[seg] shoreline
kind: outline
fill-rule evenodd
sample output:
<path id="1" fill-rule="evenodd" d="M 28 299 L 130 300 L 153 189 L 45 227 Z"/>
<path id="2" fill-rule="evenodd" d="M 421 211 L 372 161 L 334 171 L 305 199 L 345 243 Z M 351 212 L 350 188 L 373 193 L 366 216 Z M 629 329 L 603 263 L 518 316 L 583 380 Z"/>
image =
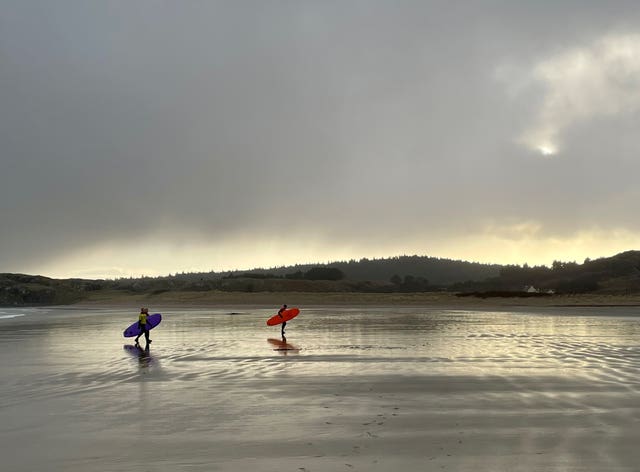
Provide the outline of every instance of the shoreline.
<path id="1" fill-rule="evenodd" d="M 320 292 L 220 292 L 216 291 L 196 292 L 165 292 L 154 294 L 135 294 L 112 291 L 106 292 L 97 292 L 71 305 L 75 307 L 142 306 L 185 307 L 198 308 L 233 306 L 279 306 L 285 303 L 291 306 L 299 305 L 316 306 L 419 306 L 456 309 L 473 308 L 480 309 L 505 307 L 631 307 L 640 306 L 640 295 L 608 295 L 602 294 L 554 295 L 547 297 L 497 297 L 483 298 L 472 296 L 460 297 L 453 293 L 435 292 L 403 293 Z"/>

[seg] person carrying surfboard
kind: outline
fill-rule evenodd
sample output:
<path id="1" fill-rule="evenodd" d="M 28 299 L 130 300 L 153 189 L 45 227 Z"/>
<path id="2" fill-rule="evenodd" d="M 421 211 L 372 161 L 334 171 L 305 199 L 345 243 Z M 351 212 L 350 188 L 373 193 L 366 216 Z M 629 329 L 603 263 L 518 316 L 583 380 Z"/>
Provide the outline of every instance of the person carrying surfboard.
<path id="1" fill-rule="evenodd" d="M 135 339 L 135 345 L 139 345 L 138 339 L 144 334 L 147 346 L 152 342 L 149 338 L 149 330 L 147 324 L 148 308 L 142 307 L 139 314 L 138 325 L 140 329 L 140 333 Z"/>
<path id="2" fill-rule="evenodd" d="M 286 304 L 284 304 L 277 313 L 269 318 L 266 322 L 267 326 L 273 326 L 281 324 L 281 334 L 284 340 L 286 322 L 296 317 L 301 311 L 297 308 L 288 308 Z"/>

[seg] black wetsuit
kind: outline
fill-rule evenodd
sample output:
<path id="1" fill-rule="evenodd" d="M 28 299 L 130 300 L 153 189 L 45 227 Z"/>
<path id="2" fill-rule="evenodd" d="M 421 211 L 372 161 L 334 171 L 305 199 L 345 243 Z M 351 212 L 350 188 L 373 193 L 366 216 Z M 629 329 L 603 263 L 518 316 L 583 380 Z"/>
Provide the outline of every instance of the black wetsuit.
<path id="1" fill-rule="evenodd" d="M 286 321 L 285 320 L 282 324 L 281 329 L 281 335 L 284 336 L 285 332 Z M 278 315 L 280 315 L 282 318 L 282 314 L 286 309 L 286 307 L 283 307 L 279 310 Z"/>
<path id="2" fill-rule="evenodd" d="M 140 334 L 144 334 L 145 338 L 145 340 L 147 343 L 148 344 L 150 340 L 149 337 L 149 330 L 147 329 L 147 325 L 146 323 L 144 324 L 139 323 L 139 327 L 143 333 Z"/>
<path id="3" fill-rule="evenodd" d="M 146 318 L 149 315 L 143 317 L 141 316 L 138 323 L 138 326 L 141 331 L 141 332 L 135 339 L 135 343 L 137 344 L 139 339 L 142 334 L 144 334 L 147 345 L 150 343 L 149 335 L 149 331 L 147 327 Z M 142 323 L 142 319 L 144 319 L 145 323 Z"/>

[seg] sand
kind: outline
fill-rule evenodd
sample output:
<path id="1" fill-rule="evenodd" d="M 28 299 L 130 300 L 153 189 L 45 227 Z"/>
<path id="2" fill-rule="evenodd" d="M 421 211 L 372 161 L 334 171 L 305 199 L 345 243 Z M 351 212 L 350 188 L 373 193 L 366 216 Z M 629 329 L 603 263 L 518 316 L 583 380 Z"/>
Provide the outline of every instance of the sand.
<path id="1" fill-rule="evenodd" d="M 153 294 L 139 294 L 120 291 L 94 291 L 76 306 L 99 307 L 119 306 L 126 307 L 141 305 L 172 307 L 181 307 L 252 306 L 256 307 L 280 305 L 284 303 L 305 306 L 409 306 L 476 309 L 490 309 L 494 307 L 593 306 L 640 306 L 640 295 L 577 294 L 573 295 L 555 295 L 547 297 L 524 298 L 520 297 L 494 297 L 485 299 L 476 297 L 459 297 L 455 293 L 441 292 L 397 293 L 315 292 L 270 292 L 170 291 Z"/>
<path id="2" fill-rule="evenodd" d="M 232 312 L 225 308 L 171 309 L 159 306 L 165 318 L 152 335 L 153 342 L 148 352 L 134 348 L 120 333 L 136 317 L 136 309 L 72 307 L 32 309 L 0 309 L 0 417 L 0 450 L 6 471 L 350 471 L 439 470 L 472 471 L 637 471 L 640 409 L 638 370 L 640 366 L 640 323 L 633 307 L 551 307 L 490 310 L 407 306 L 397 307 L 352 306 L 307 308 L 288 325 L 286 342 L 279 338 L 279 330 L 263 324 L 274 309 L 241 308 Z"/>

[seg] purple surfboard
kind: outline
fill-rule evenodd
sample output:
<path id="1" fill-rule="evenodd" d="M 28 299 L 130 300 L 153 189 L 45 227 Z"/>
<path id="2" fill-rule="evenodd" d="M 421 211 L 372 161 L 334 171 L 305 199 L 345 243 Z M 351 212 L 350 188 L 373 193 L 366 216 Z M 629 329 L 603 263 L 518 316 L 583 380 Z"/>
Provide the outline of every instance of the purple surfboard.
<path id="1" fill-rule="evenodd" d="M 147 326 L 149 330 L 153 329 L 155 327 L 160 323 L 162 319 L 162 315 L 160 313 L 157 313 L 147 316 Z M 138 325 L 138 322 L 135 322 L 126 329 L 125 329 L 123 333 L 124 337 L 132 337 L 137 336 L 142 333 Z"/>

